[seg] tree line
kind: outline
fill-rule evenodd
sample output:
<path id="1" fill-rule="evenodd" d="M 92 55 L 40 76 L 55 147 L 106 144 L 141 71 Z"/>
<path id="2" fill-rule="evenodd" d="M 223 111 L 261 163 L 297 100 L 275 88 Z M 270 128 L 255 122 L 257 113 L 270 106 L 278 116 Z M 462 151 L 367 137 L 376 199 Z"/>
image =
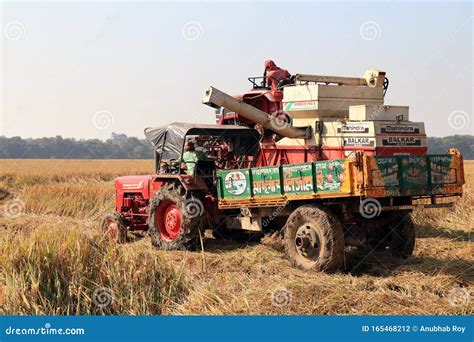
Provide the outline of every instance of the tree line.
<path id="1" fill-rule="evenodd" d="M 428 152 L 431 154 L 440 154 L 447 153 L 448 148 L 457 148 L 462 154 L 465 160 L 474 160 L 474 135 L 454 135 L 453 136 L 441 137 L 443 138 L 435 137 L 428 137 Z"/>
<path id="2" fill-rule="evenodd" d="M 7 138 L 0 135 L 0 158 L 5 159 L 153 159 L 153 149 L 151 144 L 146 140 L 121 134 L 112 133 L 111 138 L 104 141 L 97 139 L 79 139 L 64 138 L 60 136 L 46 138 L 28 139 L 24 139 L 20 137 L 15 137 Z"/>
<path id="3" fill-rule="evenodd" d="M 46 138 L 28 139 L 24 139 L 20 137 L 8 137 L 0 136 L 0 159 L 153 159 L 153 149 L 150 143 L 144 139 L 140 139 L 122 134 L 112 133 L 111 138 L 104 141 L 97 139 L 78 139 L 64 138 L 60 136 Z M 465 159 L 474 160 L 474 136 L 470 135 L 455 135 L 441 138 L 435 137 L 428 138 L 428 150 L 430 154 L 440 154 L 447 153 L 449 147 L 459 148 Z"/>

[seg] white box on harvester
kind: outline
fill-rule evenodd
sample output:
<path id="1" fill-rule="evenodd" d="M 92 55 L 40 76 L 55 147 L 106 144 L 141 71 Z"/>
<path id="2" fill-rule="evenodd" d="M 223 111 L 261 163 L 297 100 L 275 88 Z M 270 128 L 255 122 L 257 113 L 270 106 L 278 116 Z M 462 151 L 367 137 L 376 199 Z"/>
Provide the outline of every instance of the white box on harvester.
<path id="1" fill-rule="evenodd" d="M 358 105 L 354 106 L 349 106 L 349 120 L 352 121 L 409 121 L 409 106 L 402 106 L 380 105 L 376 106 L 370 105 Z"/>
<path id="2" fill-rule="evenodd" d="M 383 89 L 379 87 L 362 87 L 345 85 L 341 86 L 318 84 L 307 84 L 284 87 L 283 107 L 286 112 L 290 113 L 295 122 L 306 119 L 311 119 L 332 117 L 347 118 L 350 106 L 357 105 L 367 104 L 375 106 L 383 105 Z"/>

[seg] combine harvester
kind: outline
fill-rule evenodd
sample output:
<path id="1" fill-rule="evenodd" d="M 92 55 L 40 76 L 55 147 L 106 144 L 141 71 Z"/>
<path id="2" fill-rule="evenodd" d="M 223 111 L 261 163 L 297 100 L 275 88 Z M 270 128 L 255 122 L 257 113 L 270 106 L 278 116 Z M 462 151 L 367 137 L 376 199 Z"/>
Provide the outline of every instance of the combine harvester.
<path id="1" fill-rule="evenodd" d="M 212 229 L 214 237 L 222 239 L 257 240 L 267 231 L 282 229 L 287 255 L 297 266 L 305 270 L 334 271 L 343 266 L 345 246 L 367 247 L 378 250 L 389 249 L 393 256 L 405 258 L 412 254 L 415 243 L 415 232 L 410 213 L 415 208 L 435 208 L 452 206 L 455 197 L 461 196 L 464 182 L 463 159 L 457 150 L 445 155 L 428 155 L 424 123 L 409 121 L 409 107 L 384 105 L 384 97 L 388 84 L 385 72 L 369 69 L 362 78 L 355 78 L 309 75 L 296 75 L 275 90 L 265 85 L 265 77 L 248 78 L 254 87 L 245 94 L 233 97 L 213 87 L 208 87 L 202 102 L 215 108 L 217 125 L 203 125 L 180 123 L 145 130 L 146 137 L 155 147 L 156 175 L 119 177 L 116 181 L 116 211 L 106 216 L 100 225 L 104 233 L 120 242 L 126 241 L 127 231 L 148 230 L 154 245 L 162 249 L 179 249 L 196 247 L 205 229 Z"/>

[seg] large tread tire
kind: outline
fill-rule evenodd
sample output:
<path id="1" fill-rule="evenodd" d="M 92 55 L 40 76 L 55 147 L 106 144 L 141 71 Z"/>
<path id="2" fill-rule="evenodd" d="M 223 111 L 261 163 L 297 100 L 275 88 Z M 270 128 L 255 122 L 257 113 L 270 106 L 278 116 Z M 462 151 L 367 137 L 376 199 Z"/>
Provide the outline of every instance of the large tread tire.
<path id="1" fill-rule="evenodd" d="M 292 213 L 288 219 L 284 229 L 284 237 L 286 254 L 295 266 L 304 270 L 310 270 L 328 272 L 333 272 L 338 270 L 343 266 L 344 260 L 344 235 L 342 227 L 338 219 L 325 209 L 311 205 L 305 205 L 298 208 Z M 299 254 L 297 250 L 295 240 L 298 229 L 306 223 L 310 223 L 316 228 L 320 243 L 319 257 L 315 260 L 309 259 Z"/>
<path id="2" fill-rule="evenodd" d="M 389 246 L 391 254 L 393 257 L 405 259 L 412 255 L 415 247 L 415 242 L 416 238 L 415 227 L 410 214 L 405 213 L 401 213 L 390 223 L 389 227 L 391 230 L 390 246 Z"/>
<path id="3" fill-rule="evenodd" d="M 127 229 L 124 218 L 122 214 L 117 212 L 112 212 L 105 215 L 102 219 L 100 223 L 100 230 L 107 238 L 115 240 L 118 243 L 122 244 L 127 242 Z M 112 233 L 109 231 L 107 226 L 111 224 L 116 224 L 116 232 Z"/>
<path id="4" fill-rule="evenodd" d="M 189 192 L 187 195 L 181 185 L 168 184 L 161 187 L 150 202 L 148 223 L 149 227 L 148 231 L 153 245 L 159 249 L 164 250 L 193 250 L 199 247 L 201 230 L 204 215 L 203 208 L 198 215 L 187 207 L 187 203 L 194 198 L 196 198 L 196 203 L 202 203 L 197 197 L 193 197 Z M 180 210 L 182 218 L 182 224 L 178 236 L 171 240 L 167 240 L 160 234 L 160 230 L 157 223 L 157 211 L 161 202 L 170 201 L 174 203 Z"/>

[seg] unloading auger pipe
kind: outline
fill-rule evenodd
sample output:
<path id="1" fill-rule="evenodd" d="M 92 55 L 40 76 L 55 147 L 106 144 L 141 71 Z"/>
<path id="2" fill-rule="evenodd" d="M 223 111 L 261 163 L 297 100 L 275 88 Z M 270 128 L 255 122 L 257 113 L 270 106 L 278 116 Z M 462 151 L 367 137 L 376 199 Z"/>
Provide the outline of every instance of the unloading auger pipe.
<path id="1" fill-rule="evenodd" d="M 211 86 L 206 91 L 202 101 L 203 103 L 215 108 L 218 107 L 223 107 L 240 115 L 253 122 L 261 124 L 264 128 L 269 129 L 283 136 L 290 138 L 309 138 L 311 133 L 310 128 L 308 127 L 294 127 L 287 123 L 257 108 L 238 100 L 231 96 Z"/>

